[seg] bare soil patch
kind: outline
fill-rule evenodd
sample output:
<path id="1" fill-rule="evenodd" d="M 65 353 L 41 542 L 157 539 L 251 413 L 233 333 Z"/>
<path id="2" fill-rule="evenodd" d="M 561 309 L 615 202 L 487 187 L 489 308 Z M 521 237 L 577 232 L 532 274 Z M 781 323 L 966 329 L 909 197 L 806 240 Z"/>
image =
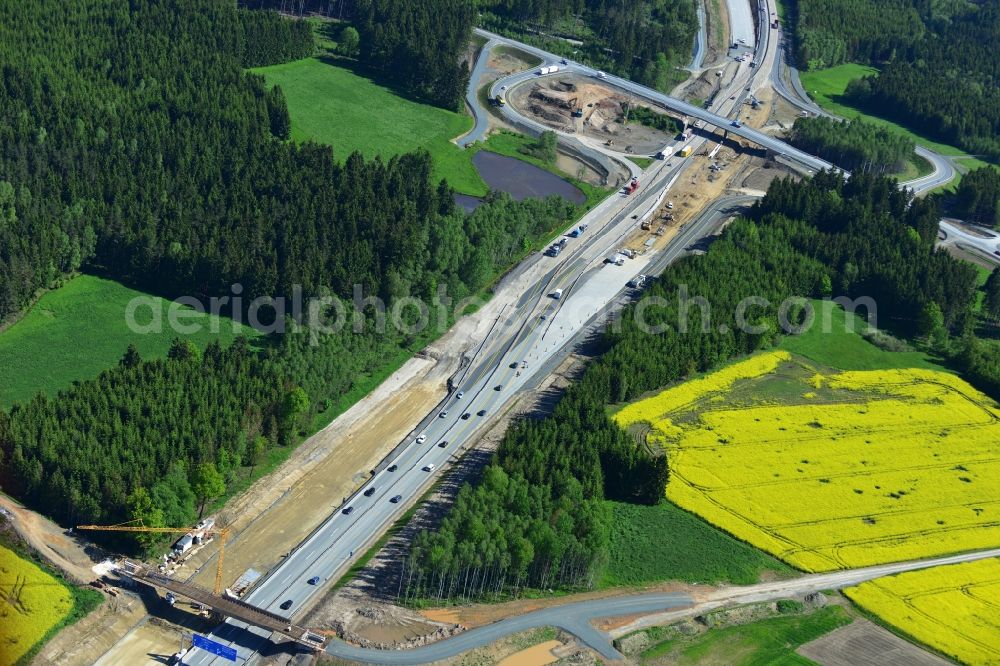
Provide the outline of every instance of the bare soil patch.
<path id="1" fill-rule="evenodd" d="M 14 530 L 26 543 L 71 580 L 82 585 L 98 578 L 91 568 L 107 556 L 103 551 L 87 543 L 45 517 L 28 509 L 8 496 L 0 495 L 0 511 Z"/>
<path id="2" fill-rule="evenodd" d="M 876 664 L 880 666 L 946 666 L 949 662 L 918 647 L 865 619 L 856 619 L 853 623 L 837 629 L 799 648 L 798 653 L 824 666 L 856 666 L 860 664 Z"/>
<path id="3" fill-rule="evenodd" d="M 624 92 L 620 92 L 582 76 L 567 74 L 522 84 L 511 90 L 508 99 L 521 113 L 556 130 L 579 135 L 595 140 L 624 153 L 642 155 L 655 154 L 671 137 L 668 133 L 632 122 L 626 123 L 623 105 L 645 106 L 658 114 L 666 115 L 661 108 L 646 105 Z M 582 115 L 575 117 L 574 112 Z"/>

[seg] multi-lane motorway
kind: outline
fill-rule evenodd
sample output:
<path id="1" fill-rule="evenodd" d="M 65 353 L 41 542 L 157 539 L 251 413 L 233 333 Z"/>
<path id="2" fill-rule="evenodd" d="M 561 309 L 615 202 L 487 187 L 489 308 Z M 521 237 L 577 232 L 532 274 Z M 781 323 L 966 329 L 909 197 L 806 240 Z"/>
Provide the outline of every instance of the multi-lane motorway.
<path id="1" fill-rule="evenodd" d="M 603 263 L 635 225 L 634 216 L 645 212 L 675 178 L 688 166 L 690 160 L 676 160 L 672 163 L 656 162 L 643 175 L 643 184 L 636 195 L 613 194 L 578 222 L 588 227 L 580 237 L 570 240 L 559 258 L 535 257 L 528 261 L 548 261 L 551 268 L 506 311 L 479 349 L 461 381 L 434 414 L 428 415 L 417 431 L 380 466 L 378 472 L 259 583 L 244 599 L 260 608 L 295 618 L 370 544 L 430 485 L 435 477 L 518 392 L 536 380 L 542 369 L 584 328 L 626 289 L 626 283 L 638 273 L 656 273 L 702 235 L 715 216 L 705 214 L 687 225 L 664 251 L 616 266 Z M 831 165 L 748 127 L 731 127 L 728 117 L 680 101 L 618 77 L 606 76 L 601 79 L 643 98 L 741 136 L 810 169 L 824 169 Z M 212 637 L 236 648 L 241 664 L 249 660 L 268 642 L 267 632 L 230 620 L 212 632 Z M 727 91 L 715 109 L 723 114 L 739 110 L 747 82 L 751 87 L 762 68 L 734 81 L 740 93 L 734 103 Z M 558 63 L 555 55 L 478 30 L 493 43 L 511 43 L 542 58 L 544 63 Z M 184 660 L 188 664 L 221 666 L 226 661 L 195 649 Z M 493 85 L 491 96 L 502 86 L 513 87 L 536 76 L 534 71 L 511 75 Z M 578 74 L 597 76 L 597 72 L 576 64 L 562 65 Z M 691 140 L 695 150 L 707 139 L 697 136 Z M 562 289 L 559 299 L 550 295 Z"/>
<path id="2" fill-rule="evenodd" d="M 247 595 L 246 601 L 269 611 L 294 617 L 323 589 L 326 581 L 335 577 L 429 486 L 435 476 L 512 397 L 534 379 L 535 371 L 561 351 L 568 341 L 624 289 L 631 278 L 647 269 L 654 257 L 640 257 L 619 267 L 604 262 L 636 224 L 631 215 L 643 214 L 663 188 L 687 166 L 684 160 L 671 167 L 660 161 L 645 174 L 646 183 L 638 195 L 613 194 L 577 223 L 588 227 L 579 238 L 569 240 L 559 258 L 537 257 L 532 260 L 551 262 L 551 268 L 503 316 L 477 354 L 463 380 L 441 405 L 360 490 L 332 515 Z M 267 642 L 267 632 L 231 620 L 213 632 L 213 638 L 233 645 L 244 663 Z M 222 660 L 197 649 L 184 660 L 189 664 L 221 664 Z M 678 242 L 686 245 L 696 238 L 697 229 L 692 224 Z M 559 299 L 551 296 L 558 288 L 563 291 Z"/>
<path id="3" fill-rule="evenodd" d="M 644 173 L 642 186 L 636 195 L 612 194 L 576 224 L 588 225 L 581 237 L 570 240 L 559 258 L 537 257 L 532 260 L 550 262 L 551 268 L 507 311 L 478 351 L 462 381 L 441 405 L 360 490 L 332 515 L 246 596 L 246 602 L 293 618 L 322 591 L 327 580 L 335 577 L 425 490 L 434 477 L 499 409 L 536 377 L 536 369 L 542 368 L 621 293 L 636 274 L 658 271 L 699 237 L 709 222 L 707 216 L 688 224 L 664 252 L 631 260 L 619 267 L 604 262 L 636 224 L 633 216 L 645 213 L 667 186 L 691 163 L 680 159 L 673 164 L 658 161 Z M 267 632 L 231 620 L 213 632 L 213 637 L 236 648 L 243 663 L 267 643 Z M 221 659 L 196 649 L 184 661 L 192 665 L 221 664 Z M 695 149 L 706 140 L 698 135 L 691 141 Z M 563 292 L 558 300 L 550 296 L 559 288 Z"/>

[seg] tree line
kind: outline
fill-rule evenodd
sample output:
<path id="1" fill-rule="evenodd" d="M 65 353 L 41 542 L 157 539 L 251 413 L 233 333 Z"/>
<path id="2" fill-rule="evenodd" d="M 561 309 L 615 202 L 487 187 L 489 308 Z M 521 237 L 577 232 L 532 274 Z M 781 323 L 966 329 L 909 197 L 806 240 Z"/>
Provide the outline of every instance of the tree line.
<path id="1" fill-rule="evenodd" d="M 992 227 L 1000 228 L 1000 171 L 994 168 L 985 167 L 973 170 L 963 176 L 954 198 L 955 215 L 967 221 Z"/>
<path id="2" fill-rule="evenodd" d="M 876 173 L 898 173 L 905 169 L 906 163 L 913 157 L 915 144 L 912 140 L 880 126 L 858 119 L 851 121 L 840 121 L 822 116 L 818 117 L 801 117 L 796 119 L 788 138 L 793 145 L 807 152 L 817 155 L 846 170 Z"/>
<path id="3" fill-rule="evenodd" d="M 911 199 L 892 179 L 859 173 L 847 181 L 837 174 L 821 173 L 809 181 L 775 180 L 764 199 L 744 218 L 731 224 L 705 255 L 684 257 L 668 267 L 647 291 L 646 297 L 660 299 L 630 306 L 605 336 L 606 350 L 565 393 L 550 415 L 540 420 L 524 419 L 511 427 L 481 481 L 462 487 L 453 506 L 436 530 L 422 532 L 414 541 L 404 563 L 401 587 L 403 597 L 464 600 L 519 593 L 526 588 L 584 589 L 592 586 L 607 561 L 611 518 L 602 502 L 605 498 L 652 504 L 663 499 L 669 469 L 663 452 L 650 451 L 607 418 L 607 408 L 713 367 L 730 359 L 775 345 L 783 335 L 778 323 L 778 306 L 788 297 L 872 296 L 878 304 L 878 324 L 908 336 L 967 336 L 972 324 L 975 271 L 933 247 L 939 213 L 936 201 Z M 748 296 L 764 297 L 768 303 L 747 313 L 753 331 L 737 324 L 737 304 Z M 805 308 L 793 305 L 788 316 L 795 325 L 805 320 Z M 681 290 L 704 301 L 682 305 Z M 681 310 L 690 310 L 689 328 L 681 329 Z M 939 313 L 940 322 L 919 315 L 923 311 Z M 702 312 L 710 317 L 702 329 Z M 643 326 L 636 315 L 642 309 Z"/>
<path id="4" fill-rule="evenodd" d="M 635 0 L 631 2 L 609 2 L 605 0 L 479 0 L 477 4 L 480 12 L 479 24 L 488 29 L 519 38 L 570 58 L 612 71 L 660 90 L 667 90 L 676 80 L 673 70 L 690 58 L 698 25 L 694 4 L 685 0 Z"/>
<path id="5" fill-rule="evenodd" d="M 795 23 L 798 65 L 805 68 L 824 68 L 847 62 L 862 62 L 882 67 L 880 74 L 857 79 L 847 87 L 846 96 L 851 103 L 879 116 L 886 117 L 928 137 L 955 144 L 972 153 L 1000 161 L 1000 64 L 996 56 L 996 39 L 1000 31 L 1000 0 L 946 3 L 929 0 L 798 0 L 795 4 L 797 15 Z"/>
<path id="6" fill-rule="evenodd" d="M 819 69 L 836 66 L 845 62 L 861 62 L 882 63 L 892 58 L 899 49 L 920 39 L 927 30 L 914 0 L 796 0 L 793 4 L 797 62 L 802 69 Z"/>

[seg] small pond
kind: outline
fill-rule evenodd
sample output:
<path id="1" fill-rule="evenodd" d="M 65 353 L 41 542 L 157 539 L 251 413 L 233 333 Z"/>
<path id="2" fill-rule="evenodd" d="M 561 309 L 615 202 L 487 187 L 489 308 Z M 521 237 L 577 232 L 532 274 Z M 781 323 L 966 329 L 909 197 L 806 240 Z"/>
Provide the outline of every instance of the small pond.
<path id="1" fill-rule="evenodd" d="M 508 192 L 516 201 L 531 197 L 542 198 L 555 194 L 580 205 L 586 201 L 586 196 L 581 190 L 567 181 L 543 169 L 518 159 L 483 150 L 473 155 L 473 164 L 490 189 Z M 473 211 L 481 202 L 478 198 L 460 194 L 455 197 L 458 205 L 467 211 Z"/>

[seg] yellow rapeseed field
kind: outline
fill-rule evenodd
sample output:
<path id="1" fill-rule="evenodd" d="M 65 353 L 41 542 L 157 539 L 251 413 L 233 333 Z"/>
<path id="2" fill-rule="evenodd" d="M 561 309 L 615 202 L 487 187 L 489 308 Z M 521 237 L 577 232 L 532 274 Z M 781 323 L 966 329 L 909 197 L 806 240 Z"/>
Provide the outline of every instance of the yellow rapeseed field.
<path id="1" fill-rule="evenodd" d="M 667 448 L 671 474 L 666 493 L 671 500 L 740 538 L 806 571 L 824 571 L 1000 546 L 1000 411 L 995 403 L 956 376 L 941 372 L 913 369 L 825 373 L 781 351 L 754 356 L 701 379 L 685 383 L 623 409 L 614 416 L 619 425 L 649 424 L 648 442 Z"/>
<path id="2" fill-rule="evenodd" d="M 33 563 L 18 556 L 15 552 L 0 546 L 0 666 L 5 666 L 15 663 L 37 642 L 70 613 L 73 607 L 72 595 L 66 586 Z"/>
<path id="3" fill-rule="evenodd" d="M 1000 664 L 1000 559 L 992 559 L 932 568 L 879 579 L 845 590 L 848 598 L 916 639 L 964 663 L 977 665 Z"/>

